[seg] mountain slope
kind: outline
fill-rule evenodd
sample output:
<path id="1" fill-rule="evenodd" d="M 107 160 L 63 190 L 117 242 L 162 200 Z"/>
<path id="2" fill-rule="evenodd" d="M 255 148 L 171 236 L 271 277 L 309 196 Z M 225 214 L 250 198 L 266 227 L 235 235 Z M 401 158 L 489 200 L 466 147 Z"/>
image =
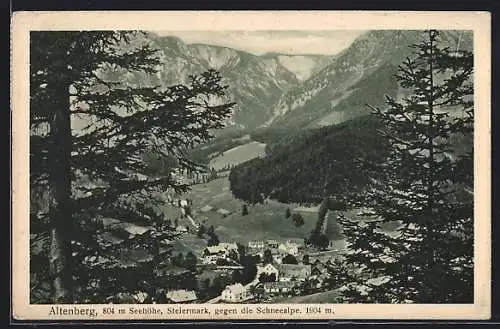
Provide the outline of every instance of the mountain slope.
<path id="1" fill-rule="evenodd" d="M 261 56 L 263 58 L 276 58 L 279 62 L 284 67 L 294 74 L 299 81 L 304 81 L 316 74 L 329 64 L 331 63 L 335 56 L 321 55 L 295 55 L 275 53 L 268 53 Z"/>
<path id="2" fill-rule="evenodd" d="M 259 56 L 226 47 L 204 44 L 186 44 L 180 38 L 168 36 L 161 37 L 149 32 L 146 39 L 154 48 L 158 49 L 162 64 L 159 71 L 156 75 L 151 75 L 139 73 L 114 74 L 106 73 L 114 80 L 119 79 L 133 85 L 150 86 L 168 86 L 176 84 L 187 84 L 189 76 L 199 74 L 209 69 L 214 69 L 220 72 L 223 77 L 224 84 L 228 85 L 227 100 L 235 102 L 237 106 L 232 122 L 238 128 L 254 128 L 264 123 L 269 117 L 272 107 L 283 93 L 299 84 L 299 80 L 316 72 L 327 64 L 331 57 L 319 55 L 291 56 L 279 54 L 268 54 Z"/>
<path id="3" fill-rule="evenodd" d="M 371 179 L 382 179 L 377 165 L 384 162 L 390 150 L 389 142 L 377 131 L 384 126 L 375 115 L 365 115 L 331 126 L 297 131 L 292 135 L 275 134 L 274 140 L 268 138 L 265 156 L 242 163 L 232 169 L 229 178 L 234 197 L 250 202 L 257 202 L 264 196 L 285 203 L 320 204 L 325 192 L 339 200 L 343 199 L 356 198 L 362 190 L 368 186 Z M 473 135 L 453 135 L 450 140 L 451 144 L 451 153 L 456 157 L 471 151 L 473 147 Z M 469 187 L 474 183 L 471 176 Z"/>
<path id="4" fill-rule="evenodd" d="M 406 57 L 411 55 L 412 50 L 409 46 L 422 40 L 423 36 L 422 31 L 404 31 L 378 30 L 368 32 L 358 38 L 347 48 L 332 59 L 331 63 L 319 72 L 302 83 L 284 93 L 274 107 L 271 119 L 266 122 L 266 126 L 273 125 L 302 126 L 315 127 L 339 123 L 367 113 L 366 103 L 377 105 L 384 101 L 384 94 L 395 96 L 401 95 L 401 91 L 398 87 L 394 78 L 398 66 Z M 451 48 L 472 49 L 472 32 L 443 31 L 440 36 L 442 44 Z"/>
<path id="5" fill-rule="evenodd" d="M 256 202 L 261 194 L 281 202 L 318 203 L 322 201 L 325 179 L 327 183 L 326 189 L 330 194 L 345 198 L 349 193 L 356 193 L 367 184 L 370 175 L 377 178 L 377 173 L 372 170 L 372 164 L 382 161 L 388 149 L 386 141 L 377 134 L 377 129 L 382 126 L 374 116 L 363 116 L 337 125 L 311 130 L 305 130 L 292 136 L 281 138 L 268 145 L 265 157 L 251 160 L 235 167 L 230 174 L 231 189 L 235 197 L 251 202 Z"/>

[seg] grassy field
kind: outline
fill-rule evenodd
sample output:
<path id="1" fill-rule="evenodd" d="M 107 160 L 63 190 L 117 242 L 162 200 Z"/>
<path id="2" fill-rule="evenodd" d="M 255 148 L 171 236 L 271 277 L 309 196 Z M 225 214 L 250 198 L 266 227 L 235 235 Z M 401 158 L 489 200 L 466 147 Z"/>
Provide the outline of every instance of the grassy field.
<path id="1" fill-rule="evenodd" d="M 234 198 L 230 190 L 228 178 L 219 178 L 204 184 L 194 185 L 189 193 L 185 197 L 193 200 L 193 218 L 207 226 L 213 225 L 221 242 L 239 242 L 245 244 L 249 241 L 254 240 L 274 239 L 279 241 L 292 240 L 302 240 L 315 226 L 317 219 L 317 213 L 313 211 L 300 211 L 305 223 L 302 227 L 296 228 L 290 218 L 285 218 L 286 208 L 293 210 L 299 206 L 292 204 L 288 205 L 272 201 L 262 205 L 248 205 L 249 214 L 243 217 L 241 211 L 244 202 Z M 180 211 L 177 207 L 166 205 L 163 208 L 167 216 L 174 219 L 179 217 Z M 215 211 L 221 208 L 226 209 L 233 213 L 225 217 Z M 199 210 L 208 204 L 215 208 L 211 211 L 204 213 Z M 201 247 L 202 243 L 193 241 L 189 244 Z M 187 226 L 187 221 L 181 220 L 179 224 Z"/>
<path id="2" fill-rule="evenodd" d="M 213 225 L 216 233 L 221 242 L 238 242 L 246 245 L 248 241 L 272 239 L 279 241 L 293 240 L 301 242 L 315 226 L 318 216 L 316 207 L 302 207 L 297 204 L 285 204 L 270 200 L 266 204 L 248 205 L 249 215 L 242 216 L 242 207 L 244 202 L 234 198 L 230 190 L 228 178 L 224 177 L 216 179 L 204 184 L 193 185 L 190 191 L 184 197 L 193 199 L 193 216 L 194 220 L 207 226 Z M 205 239 L 201 239 L 194 234 L 183 234 L 182 239 L 177 242 L 176 249 L 183 252 L 190 251 L 198 253 L 207 245 Z M 179 224 L 194 229 L 188 220 L 180 219 L 180 208 L 166 204 L 162 208 L 167 217 L 173 219 L 178 218 Z M 287 208 L 302 215 L 304 219 L 304 225 L 299 228 L 295 227 L 291 219 L 284 216 Z M 331 212 L 328 217 L 327 235 L 334 236 L 341 229 L 335 220 L 335 213 Z M 360 220 L 359 210 L 351 210 L 344 213 L 348 218 Z M 228 210 L 232 213 L 225 217 L 215 211 L 221 208 Z M 342 239 L 334 241 L 335 247 L 340 249 L 346 246 Z M 204 213 L 199 210 L 207 205 L 212 206 L 213 210 Z M 396 227 L 388 227 L 386 231 L 391 231 Z"/>
<path id="3" fill-rule="evenodd" d="M 221 169 L 229 165 L 236 165 L 240 163 L 245 162 L 251 159 L 264 155 L 265 151 L 266 144 L 261 143 L 253 141 L 248 143 L 235 147 L 225 152 L 221 155 L 213 158 L 210 162 L 210 166 L 217 170 Z"/>

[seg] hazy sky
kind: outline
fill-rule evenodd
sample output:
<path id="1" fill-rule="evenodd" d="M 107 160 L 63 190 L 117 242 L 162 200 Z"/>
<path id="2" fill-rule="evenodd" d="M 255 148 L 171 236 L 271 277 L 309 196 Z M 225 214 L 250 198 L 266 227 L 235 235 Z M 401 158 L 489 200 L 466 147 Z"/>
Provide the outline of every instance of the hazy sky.
<path id="1" fill-rule="evenodd" d="M 310 31 L 279 31 L 276 30 L 272 31 L 164 31 L 155 31 L 155 33 L 165 36 L 176 36 L 182 39 L 186 43 L 203 43 L 224 46 L 246 51 L 258 55 L 269 52 L 276 52 L 290 54 L 335 54 L 347 47 L 351 42 L 365 31 L 355 30 Z"/>

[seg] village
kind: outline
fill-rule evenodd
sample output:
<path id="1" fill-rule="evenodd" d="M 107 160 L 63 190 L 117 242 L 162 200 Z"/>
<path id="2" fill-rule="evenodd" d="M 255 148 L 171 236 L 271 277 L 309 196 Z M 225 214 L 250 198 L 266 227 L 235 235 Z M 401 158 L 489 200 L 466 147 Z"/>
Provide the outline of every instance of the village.
<path id="1" fill-rule="evenodd" d="M 318 250 L 311 246 L 306 246 L 299 241 L 255 240 L 242 244 L 237 241 L 219 241 L 212 228 L 207 228 L 192 217 L 192 200 L 168 198 L 167 203 L 179 209 L 179 217 L 173 220 L 162 214 L 152 212 L 150 221 L 141 225 L 113 218 L 101 218 L 97 236 L 102 252 L 100 256 L 87 256 L 84 261 L 96 264 L 106 264 L 107 268 L 123 271 L 124 276 L 129 275 L 132 280 L 145 280 L 144 274 L 153 283 L 135 294 L 118 294 L 109 300 L 114 303 L 242 303 L 273 303 L 288 298 L 338 289 L 337 278 L 345 269 L 339 264 L 344 250 L 334 249 L 332 245 L 323 250 Z M 176 241 L 187 241 L 195 237 L 207 239 L 207 246 L 197 252 L 179 253 L 175 247 Z M 212 211 L 222 216 L 227 216 L 229 211 L 206 206 L 198 210 L 202 213 Z M 150 264 L 145 267 L 151 269 L 151 273 L 136 272 L 144 268 L 144 264 Z"/>

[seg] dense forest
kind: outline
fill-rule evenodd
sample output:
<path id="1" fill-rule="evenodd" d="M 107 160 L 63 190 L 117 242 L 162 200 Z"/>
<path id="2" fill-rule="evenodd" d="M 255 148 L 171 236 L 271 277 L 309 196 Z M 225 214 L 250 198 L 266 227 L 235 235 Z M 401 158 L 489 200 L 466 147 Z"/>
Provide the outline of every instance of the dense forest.
<path id="1" fill-rule="evenodd" d="M 299 134 L 289 135 L 285 138 L 277 138 L 277 142 L 268 144 L 266 157 L 253 159 L 234 168 L 229 177 L 232 191 L 236 197 L 252 202 L 257 202 L 262 199 L 262 195 L 284 202 L 313 203 L 321 202 L 325 189 L 328 194 L 343 199 L 349 195 L 353 196 L 368 183 L 371 178 L 375 178 L 378 174 L 373 169 L 374 163 L 382 162 L 388 150 L 388 143 L 376 133 L 382 124 L 373 116 L 369 115 L 347 121 L 338 125 L 303 131 Z"/>

